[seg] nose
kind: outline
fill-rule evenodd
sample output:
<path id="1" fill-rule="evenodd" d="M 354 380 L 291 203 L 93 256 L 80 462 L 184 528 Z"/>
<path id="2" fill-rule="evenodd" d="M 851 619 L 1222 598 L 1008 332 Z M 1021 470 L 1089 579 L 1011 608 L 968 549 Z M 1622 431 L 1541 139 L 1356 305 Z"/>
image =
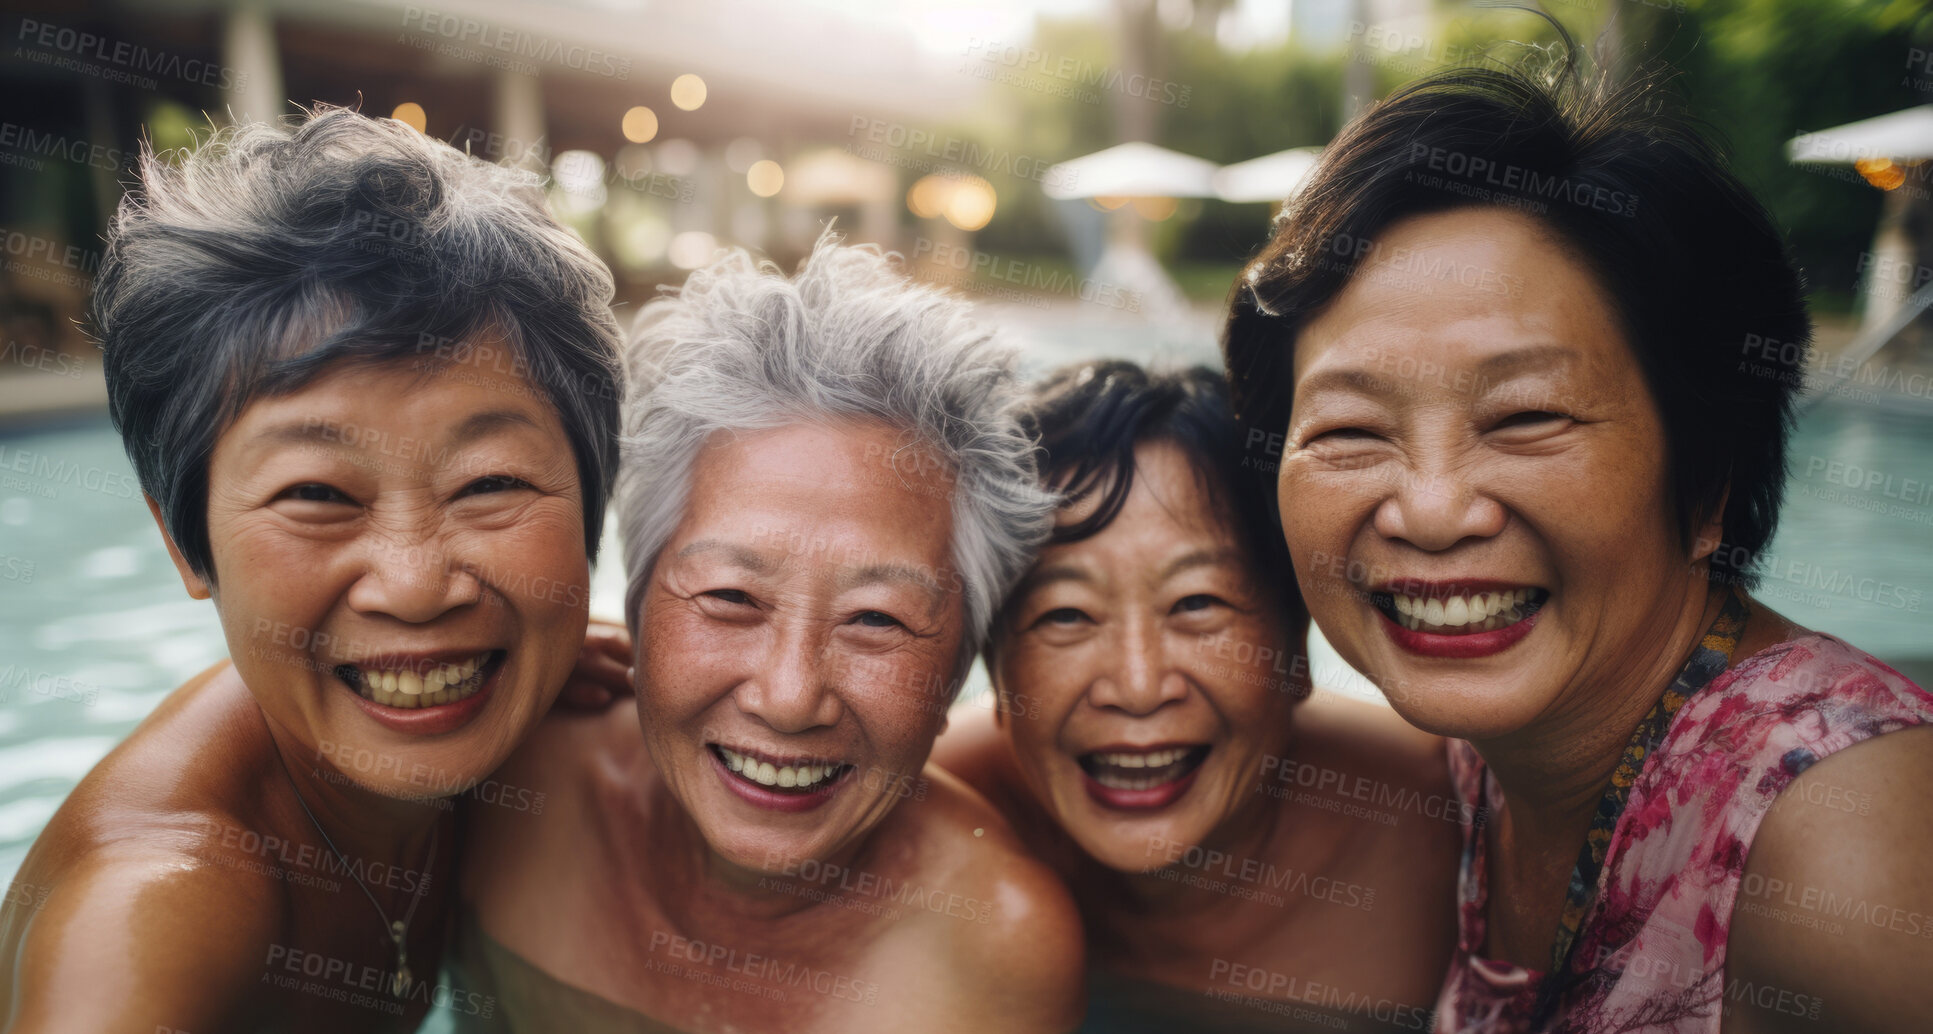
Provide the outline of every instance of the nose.
<path id="1" fill-rule="evenodd" d="M 1427 552 L 1442 552 L 1468 539 L 1481 539 L 1501 534 L 1507 520 L 1506 509 L 1448 464 L 1437 464 L 1427 469 L 1404 468 L 1375 511 L 1374 528 L 1385 538 L 1402 541 Z"/>
<path id="2" fill-rule="evenodd" d="M 455 609 L 476 603 L 482 595 L 481 581 L 475 569 L 452 554 L 451 547 L 432 534 L 416 534 L 405 537 L 386 537 L 372 543 L 363 560 L 363 570 L 348 593 L 347 602 L 358 613 L 383 615 L 412 624 L 427 623 Z"/>
<path id="3" fill-rule="evenodd" d="M 1130 615 L 1118 625 L 1113 664 L 1090 684 L 1088 701 L 1096 707 L 1116 709 L 1135 717 L 1142 717 L 1153 713 L 1170 702 L 1185 699 L 1188 690 L 1186 678 L 1169 663 L 1157 618 L 1149 614 Z"/>
<path id="4" fill-rule="evenodd" d="M 841 702 L 832 683 L 832 666 L 827 663 L 826 632 L 801 622 L 774 630 L 770 647 L 757 673 L 741 682 L 734 693 L 738 708 L 781 734 L 793 734 L 836 724 L 841 714 Z"/>

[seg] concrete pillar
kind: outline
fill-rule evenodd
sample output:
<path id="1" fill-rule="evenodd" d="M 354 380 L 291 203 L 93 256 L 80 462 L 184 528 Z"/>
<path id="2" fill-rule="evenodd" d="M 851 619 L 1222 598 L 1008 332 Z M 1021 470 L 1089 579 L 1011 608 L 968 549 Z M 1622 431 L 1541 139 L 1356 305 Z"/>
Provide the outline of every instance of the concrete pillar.
<path id="1" fill-rule="evenodd" d="M 231 9 L 224 21 L 222 61 L 237 77 L 238 85 L 225 97 L 225 106 L 234 121 L 274 121 L 288 111 L 273 23 L 265 5 L 258 2 L 245 2 Z"/>

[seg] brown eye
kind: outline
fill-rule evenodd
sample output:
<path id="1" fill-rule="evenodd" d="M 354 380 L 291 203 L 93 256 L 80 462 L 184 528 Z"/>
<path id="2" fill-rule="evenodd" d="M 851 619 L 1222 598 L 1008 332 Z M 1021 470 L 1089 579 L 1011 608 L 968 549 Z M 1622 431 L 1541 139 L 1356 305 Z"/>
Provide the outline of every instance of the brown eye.
<path id="1" fill-rule="evenodd" d="M 467 496 L 532 488 L 529 483 L 509 475 L 490 475 L 478 479 L 465 486 L 458 494 L 459 498 Z"/>
<path id="2" fill-rule="evenodd" d="M 305 483 L 288 488 L 278 495 L 276 499 L 286 499 L 305 502 L 327 504 L 334 503 L 353 505 L 353 501 L 340 491 L 328 485 L 317 483 Z"/>
<path id="3" fill-rule="evenodd" d="M 1505 429 L 1536 426 L 1556 421 L 1566 421 L 1572 419 L 1567 415 L 1551 411 L 1526 411 L 1510 415 L 1497 423 L 1497 429 Z"/>
<path id="4" fill-rule="evenodd" d="M 1034 627 L 1055 626 L 1066 627 L 1082 623 L 1091 623 L 1092 619 L 1078 608 L 1063 607 L 1051 610 L 1041 615 L 1034 623 Z"/>
<path id="5" fill-rule="evenodd" d="M 1194 594 L 1182 598 L 1175 603 L 1170 612 L 1179 614 L 1197 612 L 1209 609 L 1213 607 L 1227 605 L 1222 599 L 1208 594 Z"/>
<path id="6" fill-rule="evenodd" d="M 868 610 L 862 612 L 853 619 L 853 623 L 872 628 L 883 628 L 904 627 L 902 622 L 885 613 L 874 610 Z"/>

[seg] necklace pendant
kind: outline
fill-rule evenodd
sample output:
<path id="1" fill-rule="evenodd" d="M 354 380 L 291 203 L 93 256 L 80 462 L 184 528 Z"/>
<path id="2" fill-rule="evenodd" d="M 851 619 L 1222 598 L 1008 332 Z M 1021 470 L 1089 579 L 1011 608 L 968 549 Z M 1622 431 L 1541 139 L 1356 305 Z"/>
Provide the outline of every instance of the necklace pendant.
<path id="1" fill-rule="evenodd" d="M 411 975 L 407 965 L 399 962 L 398 968 L 392 980 L 392 996 L 402 998 L 412 981 Z"/>

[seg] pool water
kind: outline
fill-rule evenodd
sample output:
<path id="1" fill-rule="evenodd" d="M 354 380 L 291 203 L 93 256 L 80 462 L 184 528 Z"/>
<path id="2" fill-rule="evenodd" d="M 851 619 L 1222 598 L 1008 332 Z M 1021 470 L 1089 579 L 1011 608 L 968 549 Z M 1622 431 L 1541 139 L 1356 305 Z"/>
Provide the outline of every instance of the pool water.
<path id="1" fill-rule="evenodd" d="M 118 438 L 103 418 L 0 434 L 0 878 L 10 882 L 31 842 L 78 780 L 178 684 L 226 655 L 212 603 L 188 599 L 137 490 Z M 1924 399 L 1878 406 L 1832 399 L 1806 413 L 1791 445 L 1792 490 L 1765 567 L 1760 599 L 1799 623 L 1846 638 L 1926 684 L 1933 683 L 1933 643 L 1926 634 L 1933 586 L 1933 411 Z M 1025 309 L 997 317 L 1024 348 L 1023 371 L 1031 376 L 1068 362 L 1120 354 L 1159 364 L 1216 363 L 1212 315 L 1165 329 L 1130 322 L 1096 323 L 1088 312 Z M 614 531 L 609 531 L 593 578 L 592 612 L 619 618 L 624 580 Z M 1377 692 L 1314 635 L 1311 666 L 1318 685 L 1375 700 Z M 985 706 L 986 678 L 977 664 L 957 707 Z M 422 1030 L 435 1034 L 449 1030 L 448 1017 L 434 1012 Z"/>

